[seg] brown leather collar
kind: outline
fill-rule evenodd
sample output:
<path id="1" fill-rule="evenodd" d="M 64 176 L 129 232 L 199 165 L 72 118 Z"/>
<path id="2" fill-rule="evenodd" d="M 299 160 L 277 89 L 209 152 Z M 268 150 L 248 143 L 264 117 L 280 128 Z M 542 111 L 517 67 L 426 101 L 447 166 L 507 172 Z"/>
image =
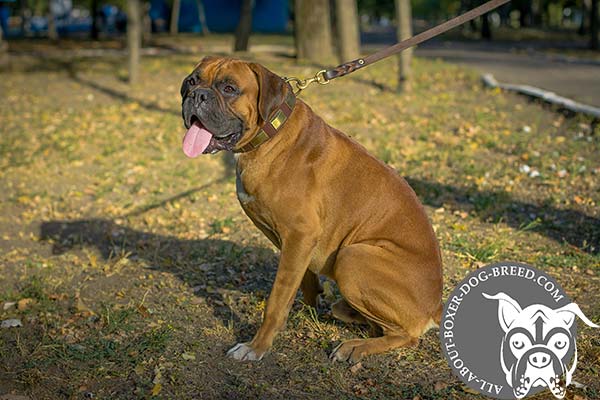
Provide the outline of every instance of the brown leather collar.
<path id="1" fill-rule="evenodd" d="M 284 101 L 276 108 L 272 112 L 268 119 L 263 125 L 251 141 L 245 145 L 232 151 L 235 153 L 241 153 L 250 151 L 255 149 L 275 136 L 282 128 L 292 113 L 296 102 L 296 97 L 291 89 Z"/>

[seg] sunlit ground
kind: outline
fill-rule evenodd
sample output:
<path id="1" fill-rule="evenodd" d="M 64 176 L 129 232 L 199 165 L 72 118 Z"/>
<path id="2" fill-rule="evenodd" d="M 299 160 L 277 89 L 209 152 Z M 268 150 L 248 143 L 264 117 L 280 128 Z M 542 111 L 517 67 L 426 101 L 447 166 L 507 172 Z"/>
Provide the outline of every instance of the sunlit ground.
<path id="1" fill-rule="evenodd" d="M 481 397 L 465 389 L 445 364 L 435 330 L 426 334 L 418 347 L 367 358 L 358 369 L 329 362 L 327 355 L 340 340 L 368 334 L 365 328 L 335 322 L 328 311 L 337 289 L 329 284 L 323 307 L 318 314 L 296 302 L 286 330 L 279 335 L 271 352 L 259 363 L 239 363 L 226 358 L 225 351 L 236 342 L 250 339 L 258 324 L 277 266 L 277 252 L 250 222 L 237 203 L 231 165 L 220 155 L 188 160 L 181 151 L 180 82 L 202 56 L 216 44 L 226 49 L 229 43 L 222 38 L 193 42 L 198 54 L 169 54 L 143 58 L 140 84 L 128 88 L 124 60 L 117 56 L 82 58 L 20 56 L 3 65 L 0 74 L 0 276 L 0 320 L 21 319 L 23 327 L 0 330 L 0 394 L 11 392 L 37 399 L 78 398 L 92 394 L 97 398 L 331 398 L 463 399 Z M 391 59 L 323 87 L 312 87 L 301 96 L 325 120 L 353 137 L 408 180 L 426 206 L 441 245 L 445 267 L 445 296 L 466 273 L 490 261 L 512 260 L 530 263 L 556 278 L 592 321 L 599 322 L 600 256 L 600 137 L 586 118 L 567 116 L 519 96 L 484 89 L 475 73 L 445 63 L 416 59 L 414 92 L 399 96 L 395 91 L 395 63 Z M 579 362 L 574 378 L 588 389 L 569 388 L 569 399 L 576 395 L 591 399 L 600 397 L 600 331 L 580 325 L 578 340 Z M 314 65 L 297 65 L 284 52 L 249 55 L 281 75 L 310 76 L 320 68 Z"/>

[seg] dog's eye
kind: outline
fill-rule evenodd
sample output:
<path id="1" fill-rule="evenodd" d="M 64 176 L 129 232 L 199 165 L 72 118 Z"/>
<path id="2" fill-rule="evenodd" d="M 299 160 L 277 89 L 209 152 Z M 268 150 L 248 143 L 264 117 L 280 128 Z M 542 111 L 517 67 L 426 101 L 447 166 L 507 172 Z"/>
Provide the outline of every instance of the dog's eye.
<path id="1" fill-rule="evenodd" d="M 230 85 L 225 85 L 222 90 L 223 90 L 223 92 L 228 94 L 232 94 L 236 93 L 236 88 L 234 86 Z"/>
<path id="2" fill-rule="evenodd" d="M 525 345 L 522 341 L 518 340 L 514 340 L 512 343 L 513 347 L 518 350 L 523 348 Z"/>
<path id="3" fill-rule="evenodd" d="M 560 350 L 565 348 L 566 344 L 567 344 L 566 341 L 559 340 L 555 342 L 555 347 Z"/>
<path id="4" fill-rule="evenodd" d="M 531 341 L 528 336 L 520 332 L 516 332 L 509 340 L 511 350 L 516 353 L 520 353 L 530 346 L 531 346 Z"/>
<path id="5" fill-rule="evenodd" d="M 569 342 L 569 339 L 567 335 L 563 333 L 557 333 L 552 336 L 552 337 L 548 342 L 548 346 L 549 348 L 553 348 L 559 351 L 565 352 L 567 350 Z"/>

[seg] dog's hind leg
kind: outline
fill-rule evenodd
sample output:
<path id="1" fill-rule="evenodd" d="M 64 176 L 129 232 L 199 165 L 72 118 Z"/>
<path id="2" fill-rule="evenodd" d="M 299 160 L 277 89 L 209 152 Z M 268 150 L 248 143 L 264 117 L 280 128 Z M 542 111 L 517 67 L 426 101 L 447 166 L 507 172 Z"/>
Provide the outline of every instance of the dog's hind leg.
<path id="1" fill-rule="evenodd" d="M 300 286 L 303 295 L 303 299 L 304 303 L 312 307 L 316 308 L 318 304 L 318 298 L 319 294 L 323 293 L 323 289 L 321 284 L 319 280 L 319 276 L 313 272 L 308 269 L 305 273 Z"/>
<path id="2" fill-rule="evenodd" d="M 355 339 L 346 341 L 337 346 L 331 353 L 330 358 L 335 361 L 348 361 L 355 363 L 359 361 L 366 355 L 385 352 L 396 348 L 414 345 L 418 344 L 418 339 L 405 334 L 396 334 L 392 335 L 385 335 L 380 337 L 364 339 Z"/>
<path id="3" fill-rule="evenodd" d="M 332 315 L 337 319 L 343 322 L 350 323 L 355 323 L 366 324 L 368 320 L 361 314 L 353 308 L 348 303 L 345 299 L 341 299 L 332 305 Z"/>
<path id="4" fill-rule="evenodd" d="M 357 339 L 344 342 L 333 351 L 331 356 L 332 360 L 348 360 L 356 362 L 366 355 L 384 352 L 396 348 L 416 344 L 420 336 L 438 316 L 441 297 L 441 277 L 438 272 L 439 279 L 431 279 L 439 265 L 430 264 L 428 259 L 423 265 L 419 258 L 400 257 L 395 253 L 381 247 L 364 244 L 353 244 L 339 251 L 334 268 L 334 277 L 345 300 L 344 308 L 349 308 L 359 313 L 371 324 L 380 327 L 383 336 L 369 339 Z M 400 261 L 407 265 L 399 265 Z"/>

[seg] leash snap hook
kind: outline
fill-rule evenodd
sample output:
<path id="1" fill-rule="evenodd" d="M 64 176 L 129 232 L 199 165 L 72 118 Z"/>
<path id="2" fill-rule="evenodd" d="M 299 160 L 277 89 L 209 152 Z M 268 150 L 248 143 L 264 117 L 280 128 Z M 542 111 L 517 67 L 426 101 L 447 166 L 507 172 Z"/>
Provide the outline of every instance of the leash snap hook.
<path id="1" fill-rule="evenodd" d="M 286 82 L 295 87 L 294 94 L 297 95 L 303 90 L 307 88 L 311 83 L 316 82 L 322 85 L 328 84 L 330 81 L 325 77 L 326 70 L 319 70 L 313 77 L 305 79 L 301 79 L 296 77 L 289 77 L 283 78 Z"/>
<path id="2" fill-rule="evenodd" d="M 306 81 L 307 80 L 300 79 L 296 77 L 284 77 L 284 81 L 292 86 L 292 88 L 294 95 L 297 95 L 304 89 L 309 85 Z"/>
<path id="3" fill-rule="evenodd" d="M 318 83 L 322 85 L 326 85 L 326 84 L 330 83 L 330 80 L 326 78 L 325 72 L 326 74 L 327 70 L 323 69 L 325 70 L 321 70 L 316 73 L 314 78 L 313 79 Z"/>

